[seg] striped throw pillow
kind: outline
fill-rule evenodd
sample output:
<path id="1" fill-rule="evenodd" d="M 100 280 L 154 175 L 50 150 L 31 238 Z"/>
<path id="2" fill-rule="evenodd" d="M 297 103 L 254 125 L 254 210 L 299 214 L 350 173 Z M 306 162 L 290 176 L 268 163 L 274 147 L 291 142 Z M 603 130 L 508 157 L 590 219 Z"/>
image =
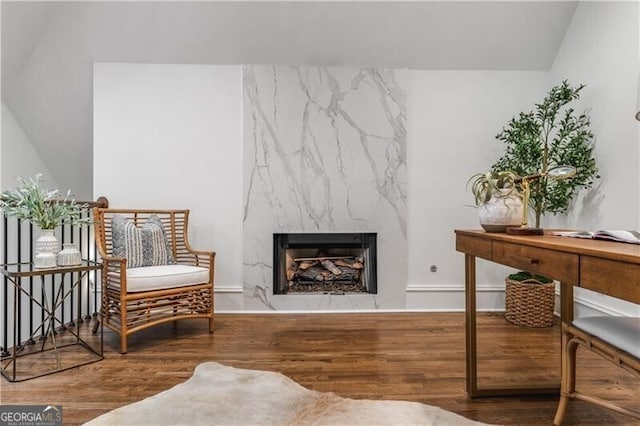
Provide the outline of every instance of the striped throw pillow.
<path id="1" fill-rule="evenodd" d="M 174 264 L 176 263 L 172 253 L 172 248 L 167 237 L 163 224 L 161 220 L 157 214 L 152 214 L 147 220 L 146 224 L 155 224 L 162 229 L 163 235 L 164 240 L 166 244 L 167 260 L 166 264 Z"/>
<path id="2" fill-rule="evenodd" d="M 148 221 L 139 227 L 130 221 L 119 215 L 114 215 L 112 222 L 113 252 L 114 256 L 127 258 L 127 268 L 163 265 L 169 263 L 169 256 L 167 243 L 162 225 L 154 221 Z"/>

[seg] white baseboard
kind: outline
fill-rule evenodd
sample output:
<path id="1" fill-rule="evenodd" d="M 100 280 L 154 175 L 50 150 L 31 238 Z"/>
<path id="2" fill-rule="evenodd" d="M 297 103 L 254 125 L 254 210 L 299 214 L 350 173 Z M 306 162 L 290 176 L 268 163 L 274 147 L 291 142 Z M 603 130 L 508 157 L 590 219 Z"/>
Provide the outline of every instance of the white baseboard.
<path id="1" fill-rule="evenodd" d="M 216 283 L 214 286 L 214 293 L 237 293 L 242 294 L 243 292 L 243 288 L 242 286 L 234 285 L 221 285 Z"/>
<path id="2" fill-rule="evenodd" d="M 465 310 L 465 292 L 464 285 L 454 284 L 440 284 L 436 285 L 418 284 L 409 284 L 406 288 L 406 308 L 409 310 L 417 310 L 431 312 L 457 312 Z M 504 310 L 504 285 L 477 285 L 476 300 L 477 311 L 499 311 Z"/>
<path id="3" fill-rule="evenodd" d="M 464 285 L 456 284 L 440 284 L 436 285 L 418 284 L 408 284 L 405 294 L 406 300 L 405 309 L 358 310 L 357 312 L 463 312 L 465 308 Z M 640 316 L 640 306 L 621 301 L 602 295 L 576 291 L 575 299 L 575 317 L 600 315 L 611 316 Z M 251 313 L 255 311 L 244 310 L 244 297 L 242 285 L 224 284 L 216 284 L 214 289 L 215 297 L 215 310 L 219 313 Z M 478 284 L 477 289 L 477 312 L 497 312 L 504 311 L 504 285 L 486 284 Z M 266 310 L 254 312 L 267 313 L 320 313 L 325 311 L 292 310 L 282 311 L 270 311 Z M 559 290 L 556 288 L 556 314 L 558 313 L 559 299 Z M 335 313 L 342 312 L 355 312 L 357 311 L 326 311 Z"/>
<path id="4" fill-rule="evenodd" d="M 406 290 L 407 301 L 406 306 L 408 310 L 439 311 L 464 311 L 464 286 L 456 284 L 443 285 L 409 284 Z M 640 316 L 640 306 L 596 293 L 576 289 L 574 297 L 575 311 L 575 317 L 602 315 L 607 316 Z M 477 289 L 477 311 L 504 311 L 504 286 L 492 284 L 478 284 Z M 559 289 L 556 289 L 556 313 L 559 313 Z"/>

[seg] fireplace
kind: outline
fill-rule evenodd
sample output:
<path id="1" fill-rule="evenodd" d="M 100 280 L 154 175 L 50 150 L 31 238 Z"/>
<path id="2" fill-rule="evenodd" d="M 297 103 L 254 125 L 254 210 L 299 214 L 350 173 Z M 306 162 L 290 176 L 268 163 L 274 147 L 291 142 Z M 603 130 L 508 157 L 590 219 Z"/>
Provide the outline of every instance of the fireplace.
<path id="1" fill-rule="evenodd" d="M 273 294 L 342 294 L 365 293 L 377 294 L 377 264 L 376 233 L 273 233 Z"/>

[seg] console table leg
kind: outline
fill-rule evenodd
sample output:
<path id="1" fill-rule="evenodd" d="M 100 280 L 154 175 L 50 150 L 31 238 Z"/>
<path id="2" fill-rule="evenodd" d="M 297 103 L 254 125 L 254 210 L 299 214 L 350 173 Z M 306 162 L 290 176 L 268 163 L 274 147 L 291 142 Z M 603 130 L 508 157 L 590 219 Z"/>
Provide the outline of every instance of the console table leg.
<path id="1" fill-rule="evenodd" d="M 567 323 L 571 323 L 574 318 L 574 298 L 573 296 L 574 292 L 573 285 L 562 282 L 560 284 L 560 307 L 561 321 Z"/>
<path id="2" fill-rule="evenodd" d="M 465 319 L 466 331 L 465 329 L 466 343 L 466 382 L 467 392 L 470 397 L 476 397 L 478 388 L 477 377 L 477 356 L 476 321 L 476 261 L 475 256 L 469 254 L 465 254 L 465 310 L 466 314 Z"/>

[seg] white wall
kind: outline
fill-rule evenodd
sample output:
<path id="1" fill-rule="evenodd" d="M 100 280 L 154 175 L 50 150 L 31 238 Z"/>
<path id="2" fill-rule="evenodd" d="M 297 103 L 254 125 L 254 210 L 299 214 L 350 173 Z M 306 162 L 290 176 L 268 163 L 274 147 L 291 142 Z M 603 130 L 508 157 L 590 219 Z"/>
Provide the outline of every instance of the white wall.
<path id="1" fill-rule="evenodd" d="M 638 123 L 634 118 L 637 108 L 638 80 L 638 47 L 640 40 L 637 2 L 580 2 L 554 62 L 550 74 L 554 85 L 567 78 L 572 84 L 582 83 L 587 84 L 575 109 L 580 112 L 586 109 L 590 115 L 596 142 L 595 156 L 602 177 L 596 190 L 581 198 L 565 222 L 560 219 L 558 223 L 580 228 L 640 229 L 640 200 L 636 186 L 640 172 L 638 134 Z"/>
<path id="2" fill-rule="evenodd" d="M 68 188 L 59 188 L 55 180 L 39 154 L 35 149 L 30 140 L 11 112 L 6 105 L 2 102 L 2 128 L 0 152 L 1 174 L 0 181 L 2 189 L 13 189 L 18 183 L 18 178 L 25 178 L 33 177 L 38 173 L 42 173 L 43 183 L 43 187 L 51 189 L 59 189 L 65 193 Z"/>
<path id="3" fill-rule="evenodd" d="M 511 117 L 520 111 L 533 109 L 533 103 L 541 101 L 551 87 L 567 78 L 572 84 L 587 83 L 576 111 L 589 110 L 596 139 L 595 154 L 602 177 L 597 188 L 581 194 L 568 216 L 544 217 L 543 227 L 566 226 L 588 229 L 603 228 L 640 229 L 640 188 L 636 186 L 640 179 L 638 123 L 633 117 L 639 106 L 639 19 L 638 2 L 580 2 L 550 73 L 425 71 L 412 71 L 409 108 L 409 275 L 407 307 L 420 309 L 463 308 L 463 258 L 455 250 L 452 229 L 478 227 L 475 209 L 460 206 L 473 203 L 470 194 L 462 189 L 471 174 L 486 170 L 505 149 L 494 137 Z M 478 260 L 478 309 L 502 307 L 505 268 Z M 576 289 L 577 315 L 600 313 L 640 315 L 639 306 Z M 429 272 L 430 265 L 437 265 L 437 273 Z"/>
<path id="4" fill-rule="evenodd" d="M 580 2 L 550 72 L 554 84 L 566 78 L 573 84 L 582 83 L 587 85 L 583 90 L 577 112 L 588 108 L 592 123 L 591 127 L 596 139 L 595 157 L 602 177 L 597 188 L 579 199 L 567 218 L 559 217 L 548 222 L 554 225 L 591 229 L 640 229 L 640 151 L 639 124 L 634 117 L 639 105 L 640 9 L 638 2 Z M 595 311 L 604 311 L 640 315 L 640 307 L 619 301 L 605 296 L 576 289 L 575 296 L 583 310 L 578 309 L 578 315 L 587 315 Z"/>
<path id="5" fill-rule="evenodd" d="M 2 124 L 0 146 L 0 189 L 14 189 L 18 184 L 18 178 L 28 179 L 41 172 L 43 180 L 42 184 L 44 188 L 53 189 L 59 189 L 56 182 L 40 156 L 33 146 L 30 140 L 11 112 L 6 105 L 2 102 Z M 15 229 L 11 227 L 8 233 L 8 247 L 19 247 L 17 233 Z M 19 255 L 15 249 L 7 251 L 7 259 L 9 263 L 18 261 Z M 22 225 L 22 236 L 28 235 L 29 224 L 25 221 Z M 23 243 L 21 253 L 23 261 L 28 254 L 28 247 Z M 0 262 L 4 262 L 4 244 L 0 244 Z M 5 306 L 4 292 L 0 292 L 0 305 Z M 12 315 L 13 307 L 10 302 L 8 315 Z M 1 234 L 6 231 L 2 229 L 0 233 L 0 240 L 6 236 Z M 13 339 L 13 333 L 10 329 L 8 338 Z M 4 341 L 2 335 L 0 341 Z M 10 224 L 16 223 L 12 220 Z M 23 324 L 27 324 L 26 320 Z"/>
<path id="6" fill-rule="evenodd" d="M 504 150 L 504 145 L 494 138 L 511 118 L 520 111 L 530 109 L 547 90 L 548 74 L 543 72 L 449 71 L 414 71 L 410 73 L 408 136 L 409 204 L 408 238 L 409 250 L 409 277 L 407 299 L 407 308 L 438 310 L 464 308 L 464 265 L 463 255 L 455 251 L 454 229 L 479 228 L 478 216 L 471 193 L 465 185 L 471 174 L 487 171 Z M 505 273 L 508 269 L 479 260 L 477 275 L 479 294 L 478 309 L 502 307 Z M 437 272 L 430 272 L 430 265 L 437 266 Z"/>
<path id="7" fill-rule="evenodd" d="M 238 66 L 120 64 L 96 63 L 94 69 L 94 194 L 108 197 L 111 207 L 138 208 L 187 208 L 191 209 L 190 241 L 193 248 L 217 251 L 216 286 L 220 292 L 230 285 L 236 287 L 241 283 L 242 201 L 241 70 Z"/>

